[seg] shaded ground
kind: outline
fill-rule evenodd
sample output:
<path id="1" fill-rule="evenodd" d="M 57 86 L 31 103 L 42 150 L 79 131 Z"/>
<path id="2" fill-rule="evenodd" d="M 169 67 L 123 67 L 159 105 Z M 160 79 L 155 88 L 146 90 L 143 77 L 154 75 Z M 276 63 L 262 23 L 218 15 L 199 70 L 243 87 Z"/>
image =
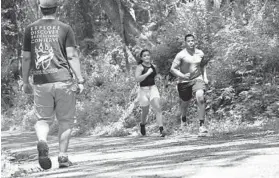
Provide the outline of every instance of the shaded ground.
<path id="1" fill-rule="evenodd" d="M 153 137 L 92 137 L 72 138 L 69 151 L 69 156 L 75 164 L 73 167 L 58 170 L 57 155 L 58 146 L 56 137 L 49 137 L 50 154 L 53 164 L 52 170 L 43 171 L 38 168 L 36 146 L 36 138 L 34 132 L 24 133 L 20 133 L 2 132 L 2 148 L 15 157 L 17 161 L 10 165 L 10 167 L 14 165 L 23 172 L 21 175 L 27 177 L 122 177 L 178 177 L 203 178 L 201 177 L 228 178 L 274 178 L 279 177 L 279 134 L 250 136 L 225 136 L 221 138 L 188 136 L 176 136 L 163 138 Z M 6 171 L 9 170 L 9 166 L 5 166 Z"/>

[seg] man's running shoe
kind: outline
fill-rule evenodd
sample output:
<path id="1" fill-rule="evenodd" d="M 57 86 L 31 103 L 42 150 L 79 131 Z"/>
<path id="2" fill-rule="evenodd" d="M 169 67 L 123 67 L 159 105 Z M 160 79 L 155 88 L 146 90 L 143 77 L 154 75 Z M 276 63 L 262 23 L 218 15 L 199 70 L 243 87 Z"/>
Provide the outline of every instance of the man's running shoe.
<path id="1" fill-rule="evenodd" d="M 142 135 L 143 136 L 147 135 L 146 134 L 145 124 L 140 123 L 140 131 Z"/>
<path id="2" fill-rule="evenodd" d="M 52 164 L 50 158 L 48 157 L 49 149 L 49 148 L 46 142 L 41 140 L 40 140 L 37 145 L 37 147 L 39 158 L 38 157 L 39 163 L 41 167 L 42 168 L 46 170 L 51 168 Z"/>
<path id="3" fill-rule="evenodd" d="M 65 168 L 73 165 L 73 164 L 70 160 L 69 162 L 68 156 L 59 156 L 58 159 L 59 164 L 59 168 Z"/>
<path id="4" fill-rule="evenodd" d="M 186 127 L 187 126 L 187 122 L 185 122 L 181 121 L 181 127 Z"/>
<path id="5" fill-rule="evenodd" d="M 208 132 L 208 131 L 205 126 L 200 126 L 199 131 L 199 136 L 207 136 Z"/>
<path id="6" fill-rule="evenodd" d="M 179 129 L 182 130 L 184 130 L 187 126 L 188 125 L 187 122 L 183 122 L 181 119 L 181 124 Z"/>
<path id="7" fill-rule="evenodd" d="M 166 132 L 163 130 L 164 131 L 160 131 L 160 137 L 165 137 L 166 136 Z"/>

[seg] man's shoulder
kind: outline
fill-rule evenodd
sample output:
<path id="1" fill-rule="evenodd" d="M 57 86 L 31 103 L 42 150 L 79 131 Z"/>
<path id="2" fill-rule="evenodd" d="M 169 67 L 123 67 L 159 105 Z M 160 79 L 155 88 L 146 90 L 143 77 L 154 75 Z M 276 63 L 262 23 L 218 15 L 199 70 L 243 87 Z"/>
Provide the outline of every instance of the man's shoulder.
<path id="1" fill-rule="evenodd" d="M 202 50 L 196 48 L 196 49 L 195 53 L 203 56 L 204 54 Z"/>
<path id="2" fill-rule="evenodd" d="M 59 20 L 57 20 L 56 23 L 58 23 L 58 24 L 66 27 L 70 27 L 70 25 Z"/>
<path id="3" fill-rule="evenodd" d="M 28 25 L 27 27 L 29 27 L 37 25 L 45 24 L 44 20 L 43 19 L 39 19 L 35 21 Z M 55 24 L 68 28 L 71 26 L 61 21 L 56 19 L 57 20 L 55 20 L 50 24 Z"/>
<path id="4" fill-rule="evenodd" d="M 31 23 L 26 27 L 29 28 L 32 26 L 36 26 L 35 25 L 39 24 L 41 19 L 39 19 Z"/>
<path id="5" fill-rule="evenodd" d="M 54 21 L 53 20 L 53 24 L 58 25 L 64 29 L 68 29 L 72 27 L 66 23 L 63 22 L 57 19 Z"/>
<path id="6" fill-rule="evenodd" d="M 181 51 L 177 53 L 177 55 L 178 57 L 185 56 L 187 51 L 185 50 L 187 49 L 182 49 Z"/>

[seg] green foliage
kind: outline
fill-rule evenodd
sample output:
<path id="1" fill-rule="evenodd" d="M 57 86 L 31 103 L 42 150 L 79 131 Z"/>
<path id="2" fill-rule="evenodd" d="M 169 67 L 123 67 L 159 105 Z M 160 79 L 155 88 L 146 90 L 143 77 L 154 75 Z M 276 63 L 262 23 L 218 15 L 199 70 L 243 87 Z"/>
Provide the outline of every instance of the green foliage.
<path id="1" fill-rule="evenodd" d="M 178 105 L 178 96 L 175 82 L 170 81 L 168 75 L 172 60 L 179 51 L 184 48 L 184 35 L 191 32 L 196 36 L 199 49 L 203 50 L 209 63 L 208 68 L 209 78 L 212 84 L 206 94 L 207 114 L 210 129 L 217 132 L 227 132 L 247 127 L 250 123 L 269 119 L 278 124 L 275 119 L 278 115 L 278 97 L 279 42 L 278 38 L 279 30 L 279 1 L 270 1 L 253 0 L 229 3 L 219 9 L 211 8 L 209 3 L 204 5 L 201 0 L 188 3 L 180 3 L 173 1 L 124 1 L 125 5 L 136 10 L 136 17 L 142 26 L 143 34 L 148 38 L 139 40 L 135 50 L 139 52 L 141 48 L 151 49 L 154 62 L 159 69 L 162 76 L 157 82 L 160 91 L 163 114 L 168 132 L 172 133 L 178 126 L 180 122 L 180 115 Z M 76 34 L 81 56 L 83 74 L 87 80 L 85 93 L 78 96 L 77 109 L 77 115 L 75 129 L 78 134 L 89 133 L 96 128 L 108 128 L 107 135 L 129 135 L 130 129 L 134 131 L 140 119 L 140 108 L 134 101 L 136 97 L 136 83 L 134 79 L 134 60 L 129 52 L 129 61 L 133 68 L 130 72 L 126 71 L 125 64 L 122 39 L 115 31 L 97 0 L 90 0 L 86 9 L 82 1 L 64 1 L 58 12 L 59 18 L 72 26 Z M 11 128 L 32 129 L 36 119 L 32 105 L 32 96 L 21 93 L 19 84 L 14 76 L 21 55 L 22 37 L 25 26 L 40 16 L 36 2 L 24 1 L 5 1 L 1 8 L 1 31 L 2 35 L 1 48 L 1 97 L 2 114 L 1 127 L 3 131 Z M 192 133 L 196 128 L 197 106 L 192 101 L 188 117 L 195 122 L 188 131 Z M 149 117 L 150 125 L 156 125 L 155 114 L 151 111 Z M 57 124 L 53 124 L 53 132 L 57 131 Z M 145 14 L 141 19 L 140 14 Z"/>
<path id="2" fill-rule="evenodd" d="M 118 121 L 121 115 L 125 112 L 125 108 L 129 102 L 130 98 L 128 94 L 132 89 L 135 85 L 134 78 L 131 74 L 122 73 L 121 66 L 117 65 L 112 65 L 110 64 L 113 59 L 111 55 L 103 54 L 102 56 L 100 55 L 94 60 L 91 58 L 87 58 L 82 61 L 83 66 L 90 66 L 91 70 L 85 70 L 91 72 L 83 74 L 87 77 L 87 81 L 85 86 L 86 90 L 78 99 L 77 114 L 77 122 L 76 127 L 80 129 L 80 133 L 88 132 L 89 131 L 100 124 L 105 125 Z"/>
<path id="3" fill-rule="evenodd" d="M 22 93 L 18 93 L 16 97 L 16 102 L 14 102 L 15 105 L 11 107 L 4 112 L 2 112 L 1 125 L 1 127 L 2 131 L 7 130 L 13 129 L 28 130 L 33 130 L 33 127 L 36 121 L 36 118 L 34 114 L 33 103 L 33 96 L 27 96 Z"/>
<path id="4" fill-rule="evenodd" d="M 231 84 L 232 76 L 235 71 L 241 71 L 243 72 L 251 70 L 256 70 L 255 75 L 259 76 L 260 75 L 268 77 L 271 79 L 267 74 L 273 73 L 273 75 L 278 72 L 278 62 L 274 59 L 278 58 L 278 53 L 274 52 L 279 50 L 278 38 L 276 34 L 278 30 L 278 26 L 275 25 L 279 16 L 278 14 L 278 6 L 276 4 L 269 3 L 262 6 L 261 2 L 255 0 L 248 3 L 245 13 L 247 13 L 250 17 L 248 25 L 244 26 L 238 24 L 233 16 L 225 17 L 229 19 L 224 24 L 224 28 L 219 31 L 214 37 L 213 44 L 215 56 L 214 63 L 215 67 L 212 67 L 214 78 L 218 85 L 223 82 L 228 82 L 225 84 Z M 270 31 L 265 28 L 272 25 L 274 33 L 270 33 Z M 271 7 L 277 9 L 273 11 L 269 11 Z M 274 19 L 271 22 L 270 18 Z M 234 13 L 233 9 L 231 13 Z"/>

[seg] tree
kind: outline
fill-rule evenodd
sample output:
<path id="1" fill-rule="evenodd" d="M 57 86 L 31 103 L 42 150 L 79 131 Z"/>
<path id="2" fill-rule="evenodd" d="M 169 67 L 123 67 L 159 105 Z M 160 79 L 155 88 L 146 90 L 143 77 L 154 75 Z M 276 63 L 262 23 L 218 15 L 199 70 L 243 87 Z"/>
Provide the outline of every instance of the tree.
<path id="1" fill-rule="evenodd" d="M 93 38 L 93 34 L 94 34 L 93 30 L 93 26 L 92 19 L 90 13 L 92 11 L 91 6 L 90 0 L 80 0 L 79 2 L 78 0 L 79 10 L 79 11 L 82 17 L 84 22 L 83 31 L 83 38 Z"/>
<path id="2" fill-rule="evenodd" d="M 101 0 L 102 8 L 103 8 L 117 32 L 123 38 L 125 43 L 133 53 L 134 57 L 138 60 L 139 60 L 139 56 L 140 49 L 136 48 L 140 45 L 138 40 L 143 40 L 145 41 L 145 45 L 152 44 L 153 44 L 142 32 L 142 30 L 133 17 L 128 9 L 121 0 L 118 4 L 116 0 Z M 175 44 L 163 44 L 154 46 L 152 50 L 156 52 L 155 58 L 160 59 L 162 62 L 162 59 L 167 60 L 174 57 L 175 54 L 179 51 L 179 47 L 177 47 L 182 45 L 179 42 L 175 40 L 171 42 Z M 123 23 L 121 23 L 122 21 L 120 13 L 123 12 L 123 19 L 124 17 Z M 160 50 L 166 50 L 167 52 L 159 52 L 157 51 L 162 51 Z"/>
<path id="3" fill-rule="evenodd" d="M 119 7 L 116 0 L 103 0 L 101 1 L 102 7 L 106 13 L 117 32 L 125 39 L 125 44 L 128 46 L 134 46 L 136 45 L 136 41 L 135 39 L 141 35 L 141 30 L 140 28 L 127 8 L 123 5 L 122 1 L 118 2 L 120 3 Z M 123 28 L 124 26 L 123 32 L 121 27 L 120 10 L 123 12 L 123 18 L 125 19 L 123 22 Z"/>

